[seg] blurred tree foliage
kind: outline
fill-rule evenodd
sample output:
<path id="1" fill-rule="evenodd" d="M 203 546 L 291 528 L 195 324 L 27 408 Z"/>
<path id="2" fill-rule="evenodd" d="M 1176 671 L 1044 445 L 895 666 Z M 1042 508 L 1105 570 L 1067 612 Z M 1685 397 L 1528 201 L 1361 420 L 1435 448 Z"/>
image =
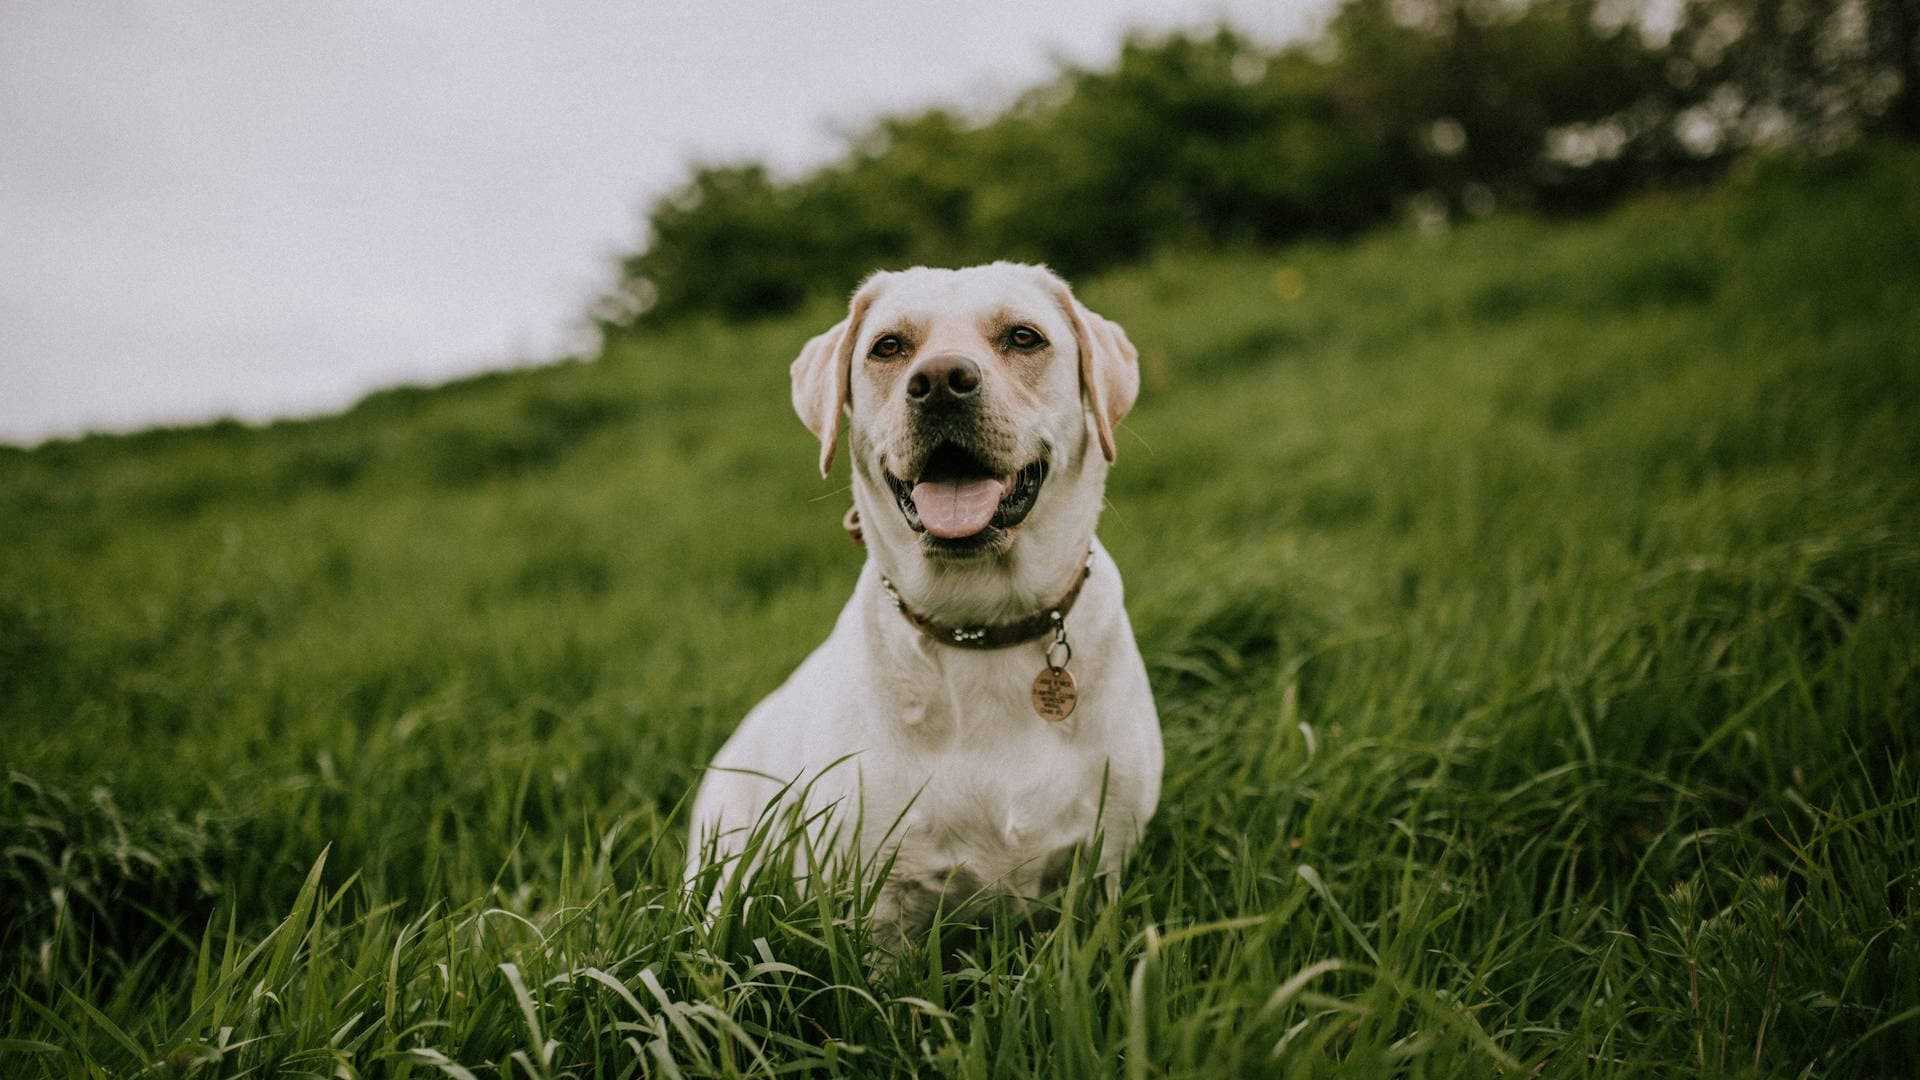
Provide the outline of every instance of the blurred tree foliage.
<path id="1" fill-rule="evenodd" d="M 1274 49 L 1224 27 L 1206 35 L 1130 36 L 1110 70 L 1068 68 L 997 115 L 977 120 L 939 109 L 878 120 L 833 165 L 787 180 L 756 164 L 703 166 L 648 212 L 646 247 L 622 262 L 619 284 L 595 312 L 607 331 L 699 313 L 735 319 L 790 311 L 816 292 L 845 290 L 873 267 L 1011 258 L 1046 261 L 1070 276 L 1133 260 L 1162 245 L 1272 244 L 1310 235 L 1342 235 L 1402 212 L 1430 222 L 1515 204 L 1553 213 L 1593 208 L 1643 186 L 1709 174 L 1752 148 L 1833 149 L 1877 130 L 1920 139 L 1920 0 L 1345 0 L 1318 39 Z"/>

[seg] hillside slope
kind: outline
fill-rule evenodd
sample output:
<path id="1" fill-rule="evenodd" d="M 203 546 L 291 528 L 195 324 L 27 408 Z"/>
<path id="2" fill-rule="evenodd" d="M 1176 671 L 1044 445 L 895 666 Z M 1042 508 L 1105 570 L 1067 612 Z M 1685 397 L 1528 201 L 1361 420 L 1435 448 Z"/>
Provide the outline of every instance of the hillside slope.
<path id="1" fill-rule="evenodd" d="M 1883 149 L 1817 168 L 1762 167 L 1716 191 L 1654 198 L 1585 224 L 1502 217 L 1438 235 L 1390 231 L 1351 246 L 1168 257 L 1082 289 L 1142 347 L 1146 387 L 1122 435 L 1102 536 L 1121 566 L 1168 735 L 1163 807 L 1118 906 L 1070 895 L 1058 926 L 992 928 L 868 987 L 837 891 L 819 905 L 763 904 L 706 932 L 678 907 L 679 802 L 730 726 L 824 635 L 860 563 L 838 528 L 846 481 L 820 482 L 785 388 L 787 360 L 835 311 L 742 327 L 696 326 L 622 342 L 597 362 L 377 395 L 344 417 L 253 430 L 233 425 L 0 451 L 0 756 L 12 776 L 0 806 L 1 1057 L 6 1075 L 130 1073 L 135 1059 L 401 1072 L 452 1062 L 530 1072 L 736 1074 L 807 1062 L 822 1075 L 1108 1075 L 1145 1065 L 1183 1075 L 1485 1075 L 1490 1061 L 1560 1075 L 1880 1072 L 1920 1057 L 1920 778 L 1920 191 L 1920 153 Z"/>

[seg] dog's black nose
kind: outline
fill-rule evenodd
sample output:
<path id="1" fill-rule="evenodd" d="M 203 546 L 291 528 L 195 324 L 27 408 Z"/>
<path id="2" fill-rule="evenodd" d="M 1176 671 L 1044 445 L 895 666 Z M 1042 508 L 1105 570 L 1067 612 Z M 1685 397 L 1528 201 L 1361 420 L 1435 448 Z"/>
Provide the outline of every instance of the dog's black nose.
<path id="1" fill-rule="evenodd" d="M 916 363 L 909 371 L 906 390 L 909 400 L 918 403 L 931 403 L 950 398 L 956 400 L 971 398 L 978 392 L 981 380 L 980 367 L 972 360 L 960 354 L 943 354 L 926 358 Z"/>

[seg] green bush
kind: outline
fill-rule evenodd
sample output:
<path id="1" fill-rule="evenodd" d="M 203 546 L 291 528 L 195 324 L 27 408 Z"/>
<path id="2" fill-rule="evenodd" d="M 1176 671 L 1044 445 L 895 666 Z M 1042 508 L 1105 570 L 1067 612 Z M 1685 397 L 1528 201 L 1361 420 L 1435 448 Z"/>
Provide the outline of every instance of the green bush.
<path id="1" fill-rule="evenodd" d="M 1129 37 L 1110 69 L 1067 68 L 998 114 L 976 122 L 940 109 L 883 118 L 855 138 L 838 162 L 788 182 L 756 164 L 706 164 L 650 210 L 645 247 L 624 261 L 619 285 L 597 314 L 612 332 L 697 314 L 736 319 L 788 313 L 821 293 L 843 292 L 875 267 L 960 264 L 1008 258 L 1047 262 L 1070 277 L 1133 262 L 1168 246 L 1272 245 L 1314 235 L 1344 236 L 1404 211 L 1434 222 L 1513 205 L 1560 213 L 1605 206 L 1629 191 L 1716 174 L 1748 147 L 1790 145 L 1830 151 L 1872 126 L 1899 128 L 1916 95 L 1914 24 L 1907 0 L 1814 8 L 1791 0 L 1693 0 L 1671 5 L 1569 0 L 1346 0 L 1318 41 L 1273 48 L 1233 31 Z"/>

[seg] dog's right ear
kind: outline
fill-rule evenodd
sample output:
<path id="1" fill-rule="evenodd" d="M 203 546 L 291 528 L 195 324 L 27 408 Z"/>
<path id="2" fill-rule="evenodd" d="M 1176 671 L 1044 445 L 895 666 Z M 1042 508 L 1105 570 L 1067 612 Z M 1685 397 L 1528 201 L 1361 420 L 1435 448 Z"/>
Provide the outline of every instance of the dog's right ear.
<path id="1" fill-rule="evenodd" d="M 850 401 L 850 379 L 852 352 L 858 343 L 861 324 L 879 289 L 884 273 L 876 273 L 865 280 L 850 301 L 848 317 L 808 341 L 790 367 L 792 402 L 801 421 L 820 441 L 819 467 L 823 478 L 828 477 L 837 444 L 842 413 Z"/>

